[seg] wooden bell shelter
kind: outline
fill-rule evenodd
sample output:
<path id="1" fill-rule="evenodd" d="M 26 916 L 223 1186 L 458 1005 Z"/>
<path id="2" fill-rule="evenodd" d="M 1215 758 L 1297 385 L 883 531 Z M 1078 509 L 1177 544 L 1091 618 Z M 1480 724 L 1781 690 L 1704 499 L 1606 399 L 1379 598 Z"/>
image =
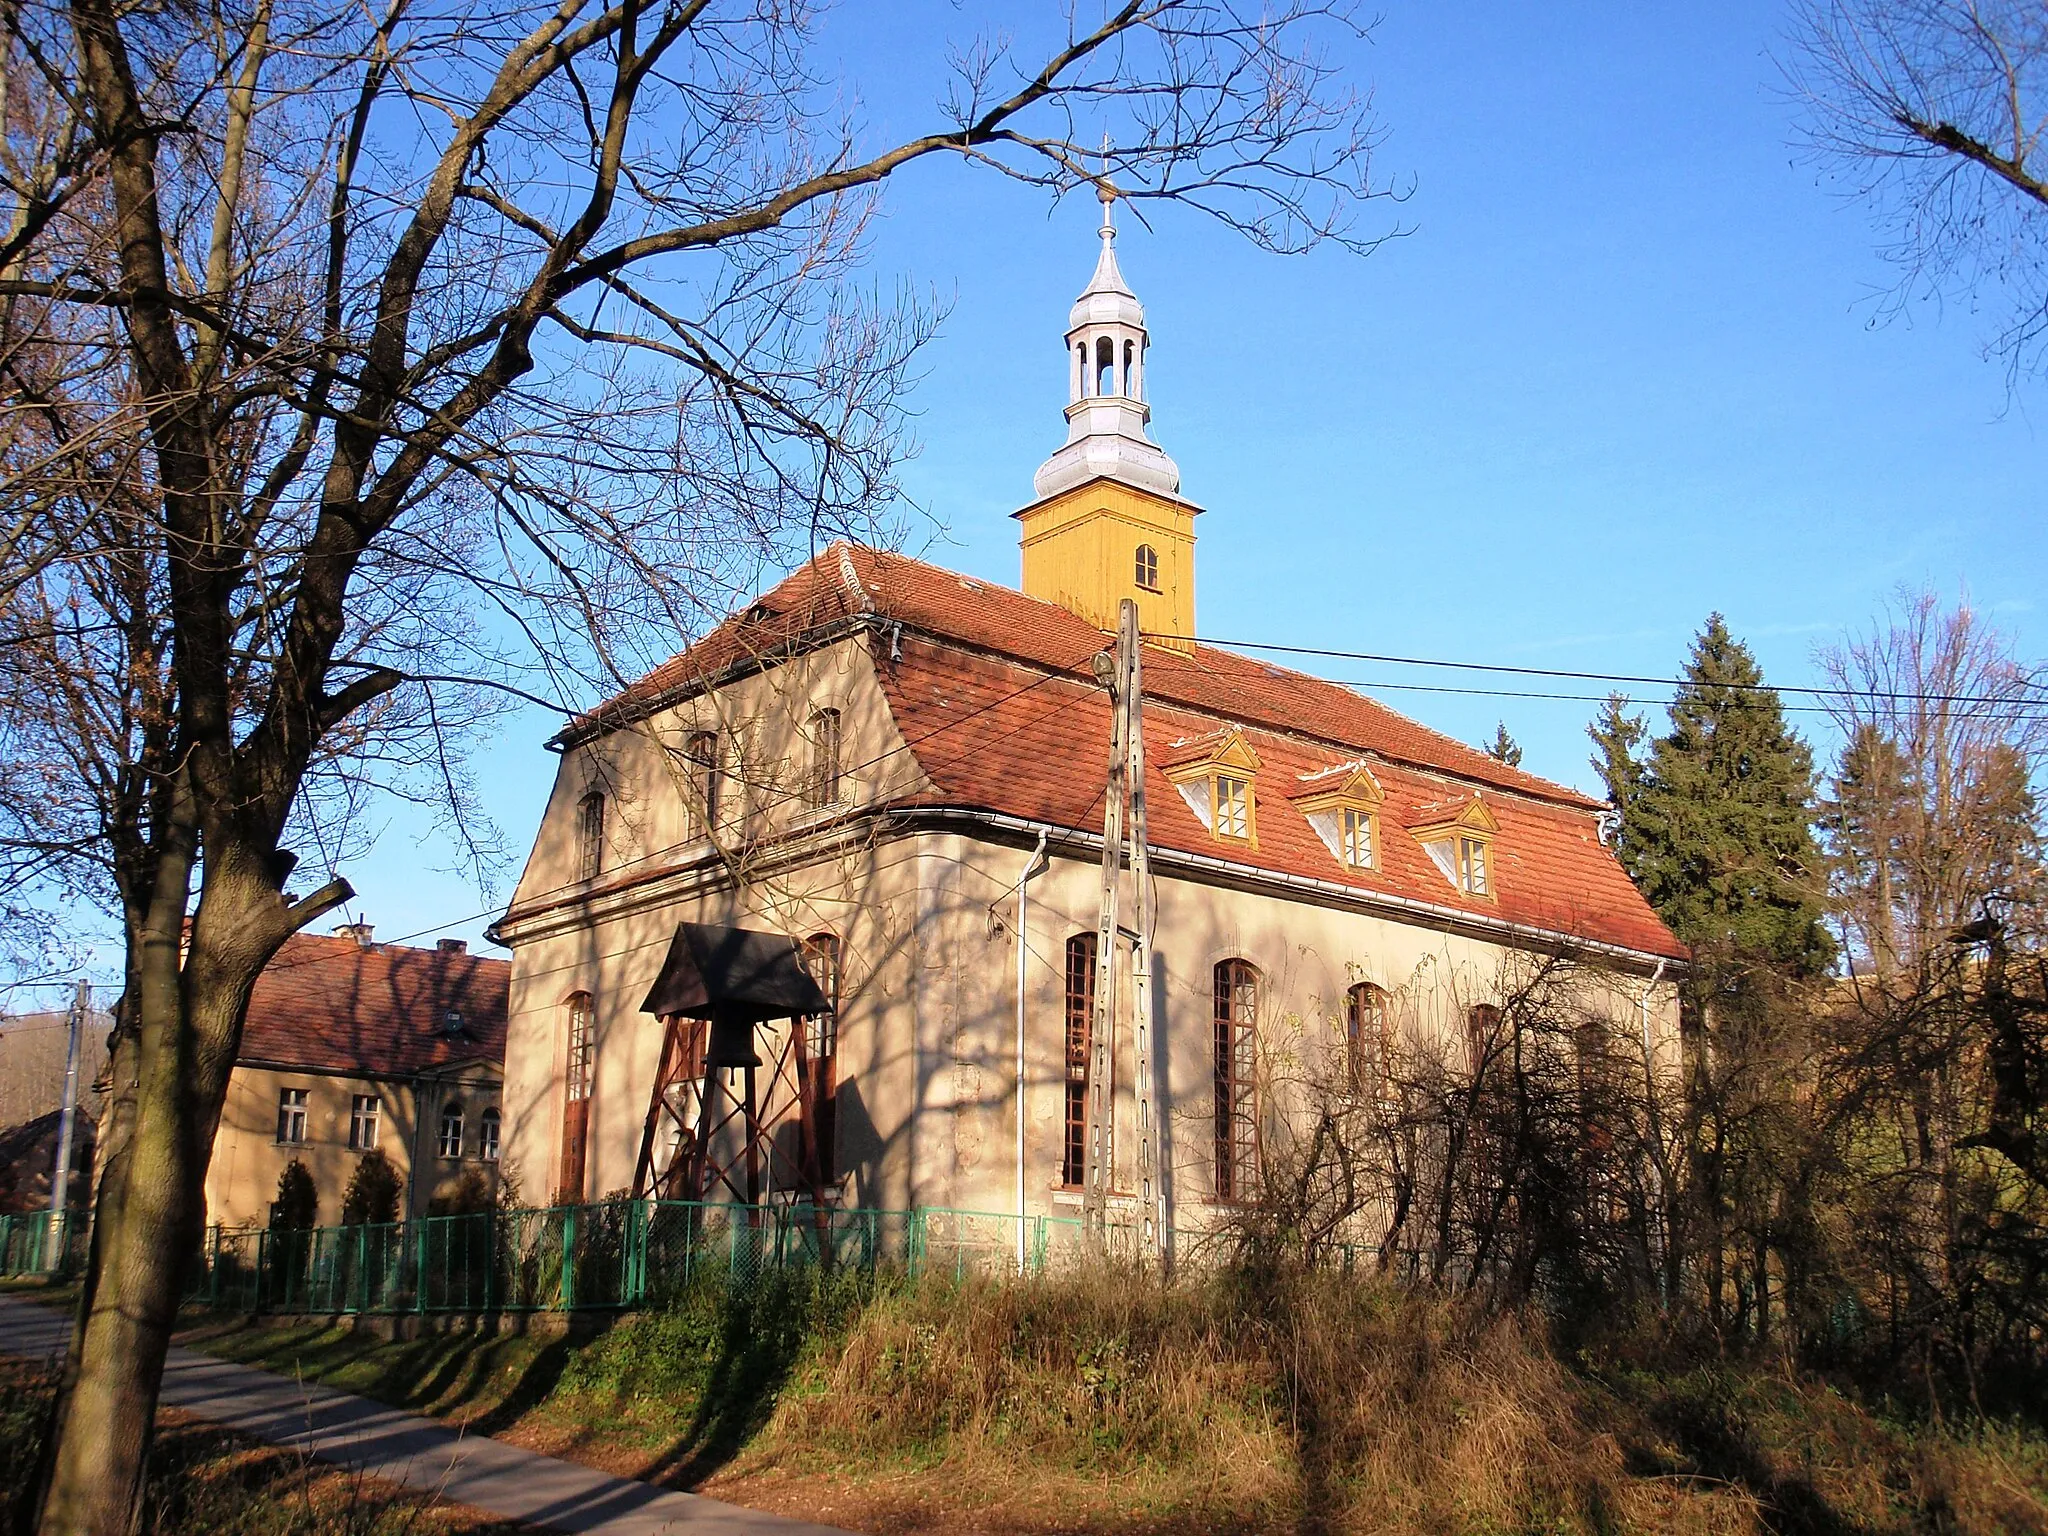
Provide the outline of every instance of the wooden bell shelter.
<path id="1" fill-rule="evenodd" d="M 640 1009 L 660 1019 L 664 1034 L 632 1187 L 635 1198 L 760 1204 L 766 1188 L 803 1192 L 817 1206 L 824 1200 L 818 1147 L 820 1074 L 806 1056 L 806 1021 L 831 1011 L 831 1001 L 806 968 L 799 946 L 790 937 L 756 930 L 686 922 L 678 925 L 663 966 Z M 795 1124 L 794 1149 L 782 1129 Z M 764 1035 L 771 1037 L 768 1056 L 760 1050 Z"/>

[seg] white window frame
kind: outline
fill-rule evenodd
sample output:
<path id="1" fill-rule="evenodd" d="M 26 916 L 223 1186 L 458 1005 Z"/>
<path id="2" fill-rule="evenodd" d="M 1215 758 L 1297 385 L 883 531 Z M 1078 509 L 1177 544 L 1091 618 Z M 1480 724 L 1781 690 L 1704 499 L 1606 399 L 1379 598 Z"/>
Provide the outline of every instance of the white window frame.
<path id="1" fill-rule="evenodd" d="M 466 1116 L 460 1103 L 443 1105 L 440 1115 L 438 1144 L 438 1155 L 444 1160 L 461 1161 L 466 1133 Z M 451 1124 L 453 1131 L 451 1151 Z"/>
<path id="2" fill-rule="evenodd" d="M 283 1087 L 279 1092 L 277 1139 L 279 1145 L 302 1146 L 308 1143 L 309 1111 L 309 1090 L 303 1087 Z"/>
<path id="3" fill-rule="evenodd" d="M 361 1151 L 373 1150 L 377 1147 L 381 1126 L 381 1096 L 373 1094 L 352 1094 L 349 1142 L 351 1149 Z"/>

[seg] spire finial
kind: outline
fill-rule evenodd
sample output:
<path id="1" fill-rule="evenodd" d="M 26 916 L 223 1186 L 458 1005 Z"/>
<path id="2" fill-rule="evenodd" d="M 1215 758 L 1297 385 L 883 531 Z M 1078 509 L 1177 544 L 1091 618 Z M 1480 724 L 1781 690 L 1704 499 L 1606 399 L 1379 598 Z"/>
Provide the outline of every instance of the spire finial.
<path id="1" fill-rule="evenodd" d="M 1102 171 L 1097 183 L 1099 199 L 1103 206 L 1103 222 L 1098 232 L 1106 245 L 1114 239 L 1116 233 L 1113 218 L 1114 203 L 1119 194 L 1108 176 L 1111 141 L 1109 133 L 1105 130 L 1100 158 Z"/>

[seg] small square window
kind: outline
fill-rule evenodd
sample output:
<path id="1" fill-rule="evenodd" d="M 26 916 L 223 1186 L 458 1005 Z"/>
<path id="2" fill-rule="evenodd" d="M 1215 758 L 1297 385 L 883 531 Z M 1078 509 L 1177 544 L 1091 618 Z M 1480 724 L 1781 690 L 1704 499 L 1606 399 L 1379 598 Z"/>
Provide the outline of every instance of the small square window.
<path id="1" fill-rule="evenodd" d="M 1250 783 L 1246 779 L 1219 774 L 1215 779 L 1216 795 L 1214 814 L 1214 830 L 1217 837 L 1247 840 L 1250 835 Z"/>
<path id="2" fill-rule="evenodd" d="M 367 1151 L 375 1148 L 378 1141 L 381 1112 L 381 1100 L 377 1095 L 353 1095 L 351 1112 L 349 1145 L 353 1150 Z"/>
<path id="3" fill-rule="evenodd" d="M 280 1144 L 297 1145 L 307 1141 L 307 1116 L 308 1090 L 301 1088 L 285 1088 L 280 1090 L 277 1127 L 277 1140 Z"/>
<path id="4" fill-rule="evenodd" d="M 1369 810 L 1345 806 L 1341 816 L 1341 856 L 1346 865 L 1356 868 L 1372 868 L 1375 863 L 1373 816 Z"/>

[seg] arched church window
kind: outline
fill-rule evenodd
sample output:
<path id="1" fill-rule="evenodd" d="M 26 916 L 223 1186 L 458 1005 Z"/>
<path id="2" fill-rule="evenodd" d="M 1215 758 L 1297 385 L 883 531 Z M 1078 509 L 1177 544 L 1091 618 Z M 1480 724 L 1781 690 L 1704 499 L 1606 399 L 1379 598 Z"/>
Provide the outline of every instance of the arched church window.
<path id="1" fill-rule="evenodd" d="M 1244 1200 L 1256 1192 L 1257 1180 L 1259 1108 L 1256 1078 L 1256 1036 L 1260 974 L 1247 960 L 1230 958 L 1214 966 L 1214 1193 L 1219 1200 Z"/>
<path id="2" fill-rule="evenodd" d="M 1135 584 L 1143 590 L 1157 592 L 1159 588 L 1157 552 L 1152 545 L 1142 544 L 1137 547 L 1135 554 Z"/>
<path id="3" fill-rule="evenodd" d="M 1093 393 L 1106 396 L 1116 393 L 1115 368 L 1115 350 L 1113 341 L 1107 337 L 1098 338 L 1096 356 L 1096 380 Z"/>
<path id="4" fill-rule="evenodd" d="M 1136 398 L 1137 393 L 1135 376 L 1136 364 L 1136 350 L 1135 343 L 1127 340 L 1124 345 L 1123 374 L 1123 395 L 1130 398 Z"/>
<path id="5" fill-rule="evenodd" d="M 579 879 L 590 880 L 601 874 L 605 836 L 605 798 L 602 793 L 593 791 L 582 798 L 579 807 Z"/>
<path id="6" fill-rule="evenodd" d="M 1077 397 L 1086 397 L 1088 393 L 1088 348 L 1085 341 L 1076 344 L 1075 357 L 1075 371 L 1076 377 L 1075 390 Z"/>
<path id="7" fill-rule="evenodd" d="M 1080 1188 L 1085 1178 L 1088 1097 L 1092 1026 L 1095 1001 L 1097 935 L 1083 932 L 1070 937 L 1065 947 L 1065 1082 L 1061 1174 L 1063 1185 Z"/>

